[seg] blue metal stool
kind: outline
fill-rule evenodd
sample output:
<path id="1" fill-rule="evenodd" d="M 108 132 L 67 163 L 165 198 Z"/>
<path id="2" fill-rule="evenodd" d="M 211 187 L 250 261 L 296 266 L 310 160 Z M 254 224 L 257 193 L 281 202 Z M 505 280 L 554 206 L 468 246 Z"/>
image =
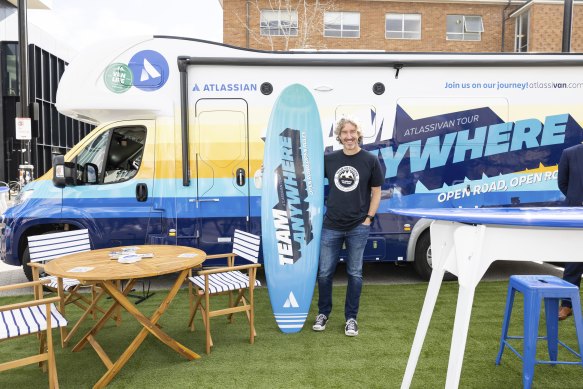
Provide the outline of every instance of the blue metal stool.
<path id="1" fill-rule="evenodd" d="M 510 277 L 499 351 L 496 360 L 496 365 L 499 365 L 505 345 L 523 361 L 523 388 L 530 388 L 533 380 L 535 364 L 564 364 L 583 365 L 580 354 L 583 349 L 583 321 L 580 304 L 579 289 L 574 285 L 554 276 L 546 275 L 514 275 Z M 558 339 L 558 321 L 559 299 L 570 298 L 572 303 L 575 325 L 579 347 L 579 354 Z M 516 291 L 524 294 L 524 336 L 508 336 L 508 331 L 514 298 Z M 537 340 L 547 340 L 548 350 L 550 361 L 536 360 L 536 348 Z M 541 300 L 544 298 L 547 333 L 546 337 L 538 337 L 538 331 L 540 314 Z M 580 360 L 577 362 L 557 361 L 559 343 Z M 512 339 L 523 339 L 523 356 L 507 342 Z"/>

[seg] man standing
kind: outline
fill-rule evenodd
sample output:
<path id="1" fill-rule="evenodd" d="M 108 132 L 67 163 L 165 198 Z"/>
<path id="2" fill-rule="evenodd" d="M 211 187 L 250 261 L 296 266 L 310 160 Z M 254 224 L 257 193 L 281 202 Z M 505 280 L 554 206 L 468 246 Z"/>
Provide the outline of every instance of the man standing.
<path id="1" fill-rule="evenodd" d="M 329 192 L 326 205 L 327 209 L 323 224 L 318 275 L 319 298 L 318 303 L 319 312 L 312 329 L 319 332 L 324 330 L 332 309 L 332 284 L 341 249 L 345 243 L 347 252 L 346 267 L 348 282 L 345 304 L 345 335 L 350 336 L 358 336 L 357 317 L 362 286 L 363 254 L 372 223 L 381 200 L 381 186 L 384 181 L 384 176 L 378 158 L 373 154 L 361 149 L 362 133 L 357 123 L 353 119 L 341 118 L 333 131 L 343 149 L 327 154 L 324 160 L 325 175 L 329 182 Z"/>
<path id="2" fill-rule="evenodd" d="M 569 206 L 583 206 L 583 144 L 581 144 L 565 149 L 562 153 L 558 167 L 558 186 L 560 190 L 566 197 L 566 204 Z M 566 263 L 564 268 L 563 279 L 579 287 L 581 283 L 581 278 L 583 274 L 583 262 L 576 262 L 574 263 Z M 561 307 L 559 313 L 559 320 L 563 320 L 572 315 L 572 306 L 570 300 L 562 300 Z"/>

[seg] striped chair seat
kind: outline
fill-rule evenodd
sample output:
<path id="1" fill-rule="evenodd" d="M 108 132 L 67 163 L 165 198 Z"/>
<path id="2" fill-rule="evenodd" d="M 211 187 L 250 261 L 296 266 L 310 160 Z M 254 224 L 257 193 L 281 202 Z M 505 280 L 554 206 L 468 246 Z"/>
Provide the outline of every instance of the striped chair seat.
<path id="1" fill-rule="evenodd" d="M 228 315 L 229 321 L 233 321 L 233 314 L 241 312 L 246 314 L 250 327 L 250 343 L 254 342 L 256 334 L 254 326 L 254 312 L 253 291 L 262 284 L 256 279 L 257 268 L 261 266 L 258 261 L 260 246 L 260 237 L 256 235 L 240 230 L 235 230 L 232 249 L 230 253 L 207 255 L 207 259 L 216 259 L 221 258 L 226 259 L 227 266 L 199 270 L 197 275 L 188 277 L 189 283 L 190 317 L 189 325 L 194 331 L 194 320 L 196 312 L 200 310 L 205 327 L 206 337 L 206 351 L 208 355 L 213 344 L 210 332 L 210 318 L 221 315 Z M 211 295 L 229 294 L 229 304 L 227 308 L 211 309 Z M 240 257 L 242 262 L 247 262 L 246 264 L 236 265 L 236 257 Z M 207 291 L 205 283 L 209 286 Z"/>
<path id="2" fill-rule="evenodd" d="M 249 287 L 249 276 L 239 271 L 231 271 L 225 273 L 209 274 L 209 292 L 212 294 L 241 289 Z M 205 276 L 194 276 L 189 278 L 189 280 L 199 287 L 203 292 L 205 289 Z M 261 286 L 260 280 L 255 280 L 255 286 L 257 287 Z"/>
<path id="3" fill-rule="evenodd" d="M 67 278 L 63 278 L 63 288 L 66 292 L 74 288 L 81 283 L 76 279 Z M 58 287 L 58 277 L 54 276 L 46 276 L 39 279 L 44 280 L 49 280 L 51 281 L 45 285 L 50 288 L 57 289 Z"/>
<path id="4" fill-rule="evenodd" d="M 25 308 L 16 309 L 0 312 L 0 339 L 4 339 L 16 337 L 27 334 L 35 333 L 43 331 L 47 329 L 46 310 L 46 306 L 34 306 Z M 51 328 L 63 327 L 67 325 L 67 321 L 57 309 L 55 305 L 51 303 Z"/>

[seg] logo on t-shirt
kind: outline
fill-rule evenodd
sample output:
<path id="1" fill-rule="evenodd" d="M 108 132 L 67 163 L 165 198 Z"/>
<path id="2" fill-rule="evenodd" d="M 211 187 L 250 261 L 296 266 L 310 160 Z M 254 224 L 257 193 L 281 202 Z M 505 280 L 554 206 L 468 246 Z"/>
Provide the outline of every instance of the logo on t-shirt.
<path id="1" fill-rule="evenodd" d="M 354 167 L 350 166 L 343 166 L 337 170 L 334 176 L 334 183 L 338 189 L 344 192 L 349 192 L 353 190 L 358 186 L 359 180 L 359 173 Z"/>

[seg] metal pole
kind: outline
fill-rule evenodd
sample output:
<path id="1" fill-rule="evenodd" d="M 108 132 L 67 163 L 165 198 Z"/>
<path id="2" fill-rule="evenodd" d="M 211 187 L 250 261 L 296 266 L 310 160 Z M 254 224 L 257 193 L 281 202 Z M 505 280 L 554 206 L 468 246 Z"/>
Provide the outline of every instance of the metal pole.
<path id="1" fill-rule="evenodd" d="M 28 57 L 27 13 L 27 0 L 18 0 L 18 27 L 20 63 L 20 109 L 17 113 L 21 118 L 29 118 L 29 90 Z M 21 144 L 19 161 L 22 166 L 27 165 L 31 165 L 31 159 L 30 140 L 20 140 L 20 146 Z M 21 175 L 24 174 L 21 167 Z M 28 179 L 33 178 L 29 176 Z"/>
<path id="2" fill-rule="evenodd" d="M 570 52 L 571 46 L 571 33 L 572 29 L 573 7 L 573 0 L 564 0 L 564 12 L 563 27 L 562 48 L 562 52 Z"/>
<path id="3" fill-rule="evenodd" d="M 249 0 L 247 0 L 246 3 L 246 48 L 250 48 L 250 5 Z"/>

